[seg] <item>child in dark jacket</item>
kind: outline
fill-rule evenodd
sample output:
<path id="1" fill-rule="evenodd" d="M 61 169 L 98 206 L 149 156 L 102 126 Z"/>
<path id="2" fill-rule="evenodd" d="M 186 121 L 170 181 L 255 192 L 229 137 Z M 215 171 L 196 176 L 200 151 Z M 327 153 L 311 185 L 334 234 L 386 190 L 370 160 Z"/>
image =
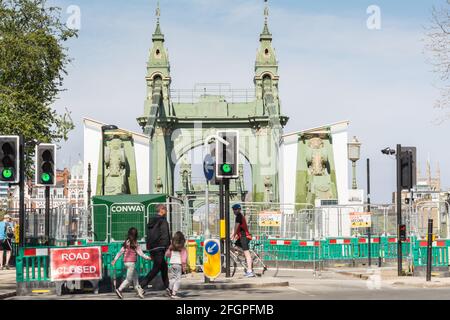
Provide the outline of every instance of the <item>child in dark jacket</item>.
<path id="1" fill-rule="evenodd" d="M 178 231 L 174 236 L 171 244 L 166 252 L 166 257 L 170 258 L 171 269 L 170 270 L 170 277 L 169 288 L 167 289 L 168 295 L 172 298 L 178 298 L 177 293 L 180 287 L 181 283 L 181 279 L 182 273 L 186 273 L 187 257 L 187 251 L 185 247 L 185 243 L 186 241 L 183 233 Z"/>

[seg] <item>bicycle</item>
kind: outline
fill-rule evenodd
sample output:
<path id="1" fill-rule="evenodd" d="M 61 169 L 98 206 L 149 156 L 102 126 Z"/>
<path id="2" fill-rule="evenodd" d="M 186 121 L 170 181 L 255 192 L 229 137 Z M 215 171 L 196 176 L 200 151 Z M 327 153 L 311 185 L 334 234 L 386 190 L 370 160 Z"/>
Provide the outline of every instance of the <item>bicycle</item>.
<path id="1" fill-rule="evenodd" d="M 231 278 L 235 275 L 237 268 L 238 264 L 243 268 L 246 273 L 248 268 L 246 258 L 243 250 L 233 242 L 231 242 L 230 251 L 230 259 L 231 265 L 230 263 Z M 255 275 L 261 277 L 268 269 L 267 265 L 263 261 L 259 254 L 252 249 L 249 250 L 252 260 L 253 271 Z M 225 255 L 222 254 L 223 262 L 225 262 Z M 260 246 L 262 244 L 255 244 L 254 247 Z M 225 265 L 225 263 L 222 264 Z"/>

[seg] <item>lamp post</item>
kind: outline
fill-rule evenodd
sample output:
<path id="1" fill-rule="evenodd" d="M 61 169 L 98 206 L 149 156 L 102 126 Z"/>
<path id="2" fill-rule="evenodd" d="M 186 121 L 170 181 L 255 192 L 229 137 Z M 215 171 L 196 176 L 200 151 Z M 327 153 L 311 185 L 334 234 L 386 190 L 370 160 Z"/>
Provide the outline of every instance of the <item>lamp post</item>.
<path id="1" fill-rule="evenodd" d="M 356 136 L 354 136 L 352 141 L 348 143 L 348 158 L 352 163 L 352 189 L 355 190 L 357 189 L 356 176 L 356 163 L 360 158 L 360 151 L 361 143 L 357 140 Z"/>
<path id="2" fill-rule="evenodd" d="M 104 139 L 105 141 L 104 137 L 105 131 L 118 130 L 118 127 L 114 125 L 105 125 L 101 127 L 102 135 L 102 193 L 103 197 L 105 194 L 105 168 L 104 149 L 105 146 Z"/>

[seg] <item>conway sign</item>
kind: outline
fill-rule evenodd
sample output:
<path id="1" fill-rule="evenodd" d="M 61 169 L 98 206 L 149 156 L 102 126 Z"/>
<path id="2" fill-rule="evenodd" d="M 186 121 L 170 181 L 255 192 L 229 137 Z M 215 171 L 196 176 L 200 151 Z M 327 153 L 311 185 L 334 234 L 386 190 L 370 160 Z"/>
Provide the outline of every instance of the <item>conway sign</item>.
<path id="1" fill-rule="evenodd" d="M 114 213 L 143 213 L 145 209 L 144 205 L 140 204 L 113 204 L 111 207 L 111 212 Z"/>

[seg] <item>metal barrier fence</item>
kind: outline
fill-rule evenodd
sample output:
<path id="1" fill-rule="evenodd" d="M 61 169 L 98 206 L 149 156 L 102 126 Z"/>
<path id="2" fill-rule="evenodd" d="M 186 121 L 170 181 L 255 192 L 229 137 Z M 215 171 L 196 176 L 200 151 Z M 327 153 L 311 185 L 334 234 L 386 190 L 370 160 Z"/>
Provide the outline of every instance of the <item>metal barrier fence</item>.
<path id="1" fill-rule="evenodd" d="M 50 209 L 50 219 L 49 224 L 50 228 L 49 233 L 50 238 L 59 241 L 70 241 L 78 239 L 89 239 L 89 228 L 90 214 L 88 210 L 70 205 L 65 205 L 60 207 Z M 45 242 L 45 209 L 31 209 L 27 208 L 25 212 L 25 223 L 26 237 L 31 245 L 41 244 Z"/>
<path id="2" fill-rule="evenodd" d="M 50 250 L 53 248 L 63 248 L 68 246 L 60 246 L 44 247 L 41 246 L 35 247 L 20 248 L 16 263 L 16 282 L 31 282 L 50 281 Z M 101 247 L 102 265 L 102 273 L 104 277 L 119 278 L 125 277 L 126 273 L 126 269 L 122 258 L 114 266 L 110 265 L 116 254 L 120 251 L 122 244 L 117 242 L 113 243 L 98 243 L 92 242 L 81 245 L 84 247 L 92 247 L 99 246 Z M 152 269 L 152 262 L 139 257 L 136 266 L 140 276 L 144 276 Z M 141 246 L 145 253 L 145 243 L 140 243 Z"/>
<path id="3" fill-rule="evenodd" d="M 279 261 L 321 264 L 332 261 L 360 261 L 368 258 L 368 239 L 364 237 L 339 237 L 313 241 L 307 240 L 285 239 L 275 238 L 257 239 L 253 241 L 253 249 L 267 262 L 273 262 L 274 257 Z M 29 247 L 19 249 L 16 264 L 16 278 L 18 283 L 51 282 L 50 257 L 50 249 L 58 247 Z M 82 247 L 100 246 L 101 250 L 103 278 L 109 278 L 113 280 L 124 278 L 126 273 L 122 258 L 117 262 L 114 267 L 110 264 L 123 244 L 117 242 L 113 243 L 98 243 L 92 242 L 83 244 Z M 410 264 L 412 268 L 425 266 L 427 258 L 426 241 L 412 237 L 402 244 L 405 256 L 411 257 Z M 376 258 L 380 255 L 384 261 L 397 258 L 396 253 L 397 239 L 393 237 L 379 237 L 371 240 L 371 257 Z M 443 267 L 448 268 L 449 264 L 450 239 L 443 239 L 433 242 L 432 261 L 434 267 Z M 152 269 L 152 262 L 138 258 L 136 267 L 140 278 L 144 276 Z M 203 255 L 203 239 L 190 239 L 190 242 L 194 241 L 198 247 L 196 256 Z M 140 244 L 145 250 L 145 243 Z M 255 247 L 256 243 L 261 244 Z"/>

